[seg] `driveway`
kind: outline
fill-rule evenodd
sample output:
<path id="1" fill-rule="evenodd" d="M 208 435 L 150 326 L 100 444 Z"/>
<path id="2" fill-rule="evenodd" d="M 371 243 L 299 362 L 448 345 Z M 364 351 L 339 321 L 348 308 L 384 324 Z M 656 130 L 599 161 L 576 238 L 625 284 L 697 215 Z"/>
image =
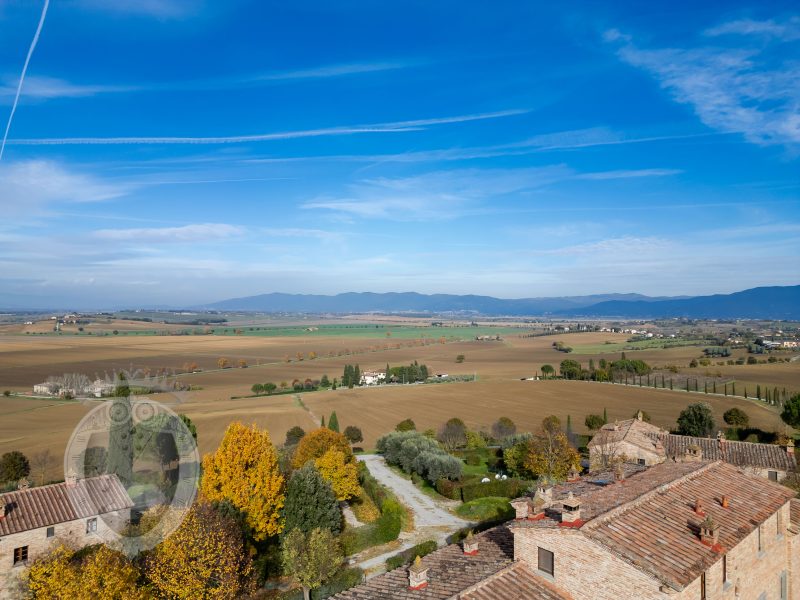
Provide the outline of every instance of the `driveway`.
<path id="1" fill-rule="evenodd" d="M 445 528 L 454 531 L 469 526 L 470 522 L 455 516 L 441 506 L 434 500 L 415 487 L 413 483 L 392 471 L 386 464 L 382 456 L 375 455 L 362 455 L 357 458 L 364 462 L 373 476 L 381 483 L 393 491 L 401 502 L 410 508 L 414 515 L 415 529 L 423 529 L 428 527 Z"/>

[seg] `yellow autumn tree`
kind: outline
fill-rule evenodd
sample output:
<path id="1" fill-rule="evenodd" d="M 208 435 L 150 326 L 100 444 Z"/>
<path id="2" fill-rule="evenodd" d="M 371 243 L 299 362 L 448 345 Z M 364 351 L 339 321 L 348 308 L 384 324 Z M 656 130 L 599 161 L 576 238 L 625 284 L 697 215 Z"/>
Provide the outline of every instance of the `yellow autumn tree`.
<path id="1" fill-rule="evenodd" d="M 549 416 L 543 420 L 541 430 L 528 442 L 527 455 L 524 460 L 524 467 L 533 473 L 550 481 L 565 479 L 571 468 L 580 468 L 580 455 L 569 443 L 566 436 L 560 429 L 560 423 L 557 417 Z"/>
<path id="2" fill-rule="evenodd" d="M 33 564 L 28 574 L 28 591 L 33 598 L 68 598 L 78 600 L 145 600 L 151 597 L 145 590 L 138 587 L 139 571 L 124 555 L 101 544 L 81 560 L 76 560 L 74 551 L 63 545 L 58 545 L 47 555 Z"/>
<path id="3" fill-rule="evenodd" d="M 348 461 L 346 456 L 340 449 L 332 448 L 314 462 L 323 479 L 329 481 L 338 500 L 342 501 L 359 496 L 361 491 L 358 476 L 357 466 L 354 461 Z"/>
<path id="4" fill-rule="evenodd" d="M 254 424 L 248 428 L 238 421 L 229 425 L 216 452 L 203 456 L 203 476 L 201 482 L 201 493 L 209 502 L 227 500 L 246 515 L 247 524 L 252 529 L 254 539 L 261 540 L 281 532 L 283 527 L 281 512 L 284 502 L 284 478 L 279 469 L 276 451 L 266 430 L 260 430 Z"/>
<path id="5" fill-rule="evenodd" d="M 344 454 L 346 462 L 353 462 L 354 458 L 352 452 L 349 442 L 343 434 L 334 431 L 325 427 L 321 427 L 306 434 L 300 441 L 293 457 L 293 468 L 300 468 L 310 460 L 314 461 L 320 458 L 327 452 L 332 449 L 337 449 Z"/>
<path id="6" fill-rule="evenodd" d="M 173 600 L 205 599 L 212 600 L 226 600 L 246 596 L 254 590 L 253 568 L 250 556 L 245 547 L 240 528 L 231 518 L 223 516 L 207 502 L 201 502 L 192 507 L 177 530 L 154 549 L 146 559 L 145 574 L 157 597 Z"/>

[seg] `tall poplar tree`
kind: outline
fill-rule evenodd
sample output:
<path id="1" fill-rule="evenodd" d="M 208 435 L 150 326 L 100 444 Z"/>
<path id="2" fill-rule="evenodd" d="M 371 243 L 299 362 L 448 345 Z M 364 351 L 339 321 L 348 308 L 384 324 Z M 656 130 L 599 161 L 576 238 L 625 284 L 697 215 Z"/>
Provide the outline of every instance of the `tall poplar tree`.
<path id="1" fill-rule="evenodd" d="M 131 485 L 133 477 L 133 433 L 132 410 L 130 399 L 130 390 L 124 373 L 119 373 L 114 395 L 110 409 L 110 423 L 108 456 L 106 464 L 106 472 L 110 474 L 116 474 L 125 487 Z"/>

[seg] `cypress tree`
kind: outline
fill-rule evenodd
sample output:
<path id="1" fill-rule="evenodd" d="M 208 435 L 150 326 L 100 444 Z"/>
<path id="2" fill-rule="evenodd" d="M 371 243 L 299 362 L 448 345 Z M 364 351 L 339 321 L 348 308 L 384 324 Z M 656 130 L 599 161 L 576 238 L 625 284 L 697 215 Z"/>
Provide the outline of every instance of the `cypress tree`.
<path id="1" fill-rule="evenodd" d="M 358 364 L 356 364 L 354 369 L 353 376 L 353 385 L 360 386 L 361 384 L 361 378 L 360 369 Z"/>
<path id="2" fill-rule="evenodd" d="M 758 400 L 761 400 L 761 390 L 760 385 L 761 384 L 757 385 L 756 395 Z"/>
<path id="3" fill-rule="evenodd" d="M 325 418 L 324 414 L 321 418 L 321 426 L 322 428 L 326 427 Z"/>
<path id="4" fill-rule="evenodd" d="M 673 380 L 671 377 L 670 382 L 670 390 L 673 390 Z"/>
<path id="5" fill-rule="evenodd" d="M 339 427 L 338 418 L 335 411 L 333 411 L 330 416 L 328 423 L 328 427 L 329 429 L 338 433 L 339 431 Z"/>
<path id="6" fill-rule="evenodd" d="M 124 374 L 120 372 L 110 411 L 111 422 L 109 433 L 109 447 L 106 465 L 106 472 L 110 474 L 116 473 L 123 485 L 127 487 L 132 483 L 133 473 L 133 444 L 132 433 L 133 429 L 132 410 L 130 399 L 130 389 Z"/>
<path id="7" fill-rule="evenodd" d="M 735 396 L 736 394 L 736 382 L 734 381 L 732 382 L 731 383 L 731 396 Z"/>
<path id="8" fill-rule="evenodd" d="M 386 365 L 386 375 L 384 381 L 385 383 L 389 383 L 390 379 L 390 367 L 388 363 Z"/>
<path id="9" fill-rule="evenodd" d="M 288 483 L 284 510 L 285 520 L 285 533 L 297 528 L 307 533 L 316 528 L 328 529 L 335 534 L 340 533 L 342 526 L 342 518 L 336 497 L 330 483 L 323 479 L 314 464 L 310 462 L 293 473 Z"/>

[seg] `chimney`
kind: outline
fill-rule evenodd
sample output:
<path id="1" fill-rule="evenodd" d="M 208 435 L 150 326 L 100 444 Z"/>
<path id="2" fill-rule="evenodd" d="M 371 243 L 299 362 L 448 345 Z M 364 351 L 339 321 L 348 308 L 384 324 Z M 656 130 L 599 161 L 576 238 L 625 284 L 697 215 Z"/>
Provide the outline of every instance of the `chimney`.
<path id="1" fill-rule="evenodd" d="M 795 447 L 794 440 L 790 437 L 789 436 L 785 445 L 786 450 L 790 458 L 794 458 L 795 451 Z"/>
<path id="2" fill-rule="evenodd" d="M 77 484 L 78 478 L 76 473 L 72 469 L 66 474 L 65 481 L 67 487 L 75 487 Z"/>
<path id="3" fill-rule="evenodd" d="M 527 519 L 529 515 L 529 500 L 526 498 L 520 498 L 522 499 L 517 499 L 510 502 L 511 506 L 515 509 L 515 518 L 518 520 Z"/>
<path id="4" fill-rule="evenodd" d="M 710 516 L 707 516 L 704 521 L 700 525 L 700 541 L 706 545 L 713 546 L 717 544 L 719 539 L 719 527 Z"/>
<path id="5" fill-rule="evenodd" d="M 409 590 L 420 590 L 426 588 L 428 584 L 428 567 L 423 566 L 421 559 L 418 555 L 409 569 L 408 579 L 409 577 Z"/>
<path id="6" fill-rule="evenodd" d="M 727 495 L 723 495 L 721 498 L 720 503 L 723 509 L 724 508 L 729 508 L 729 499 Z"/>
<path id="7" fill-rule="evenodd" d="M 640 410 L 638 410 L 636 415 L 636 419 L 639 421 L 642 421 L 643 419 L 643 412 Z"/>
<path id="8" fill-rule="evenodd" d="M 615 481 L 620 481 L 618 482 L 624 481 L 625 477 L 625 471 L 623 466 L 621 463 L 617 463 L 614 468 L 614 475 Z"/>
<path id="9" fill-rule="evenodd" d="M 464 555 L 470 556 L 474 556 L 478 554 L 478 542 L 477 538 L 473 536 L 472 531 L 469 531 L 463 543 L 463 551 Z"/>
<path id="10" fill-rule="evenodd" d="M 700 446 L 696 444 L 691 444 L 686 447 L 684 454 L 684 462 L 698 462 L 702 460 L 703 454 L 702 450 Z"/>
<path id="11" fill-rule="evenodd" d="M 24 477 L 18 481 L 18 490 L 25 490 L 29 488 L 30 484 L 27 478 Z"/>
<path id="12" fill-rule="evenodd" d="M 697 515 L 701 516 L 705 516 L 705 512 L 703 509 L 702 501 L 699 498 L 695 500 L 694 511 Z"/>
<path id="13" fill-rule="evenodd" d="M 561 521 L 564 523 L 573 523 L 580 521 L 581 513 L 580 509 L 581 503 L 580 498 L 575 497 L 571 491 L 567 498 L 562 501 L 562 510 Z"/>
<path id="14" fill-rule="evenodd" d="M 568 474 L 567 481 L 572 482 L 576 481 L 580 479 L 580 471 L 573 465 L 570 469 L 569 473 Z"/>

